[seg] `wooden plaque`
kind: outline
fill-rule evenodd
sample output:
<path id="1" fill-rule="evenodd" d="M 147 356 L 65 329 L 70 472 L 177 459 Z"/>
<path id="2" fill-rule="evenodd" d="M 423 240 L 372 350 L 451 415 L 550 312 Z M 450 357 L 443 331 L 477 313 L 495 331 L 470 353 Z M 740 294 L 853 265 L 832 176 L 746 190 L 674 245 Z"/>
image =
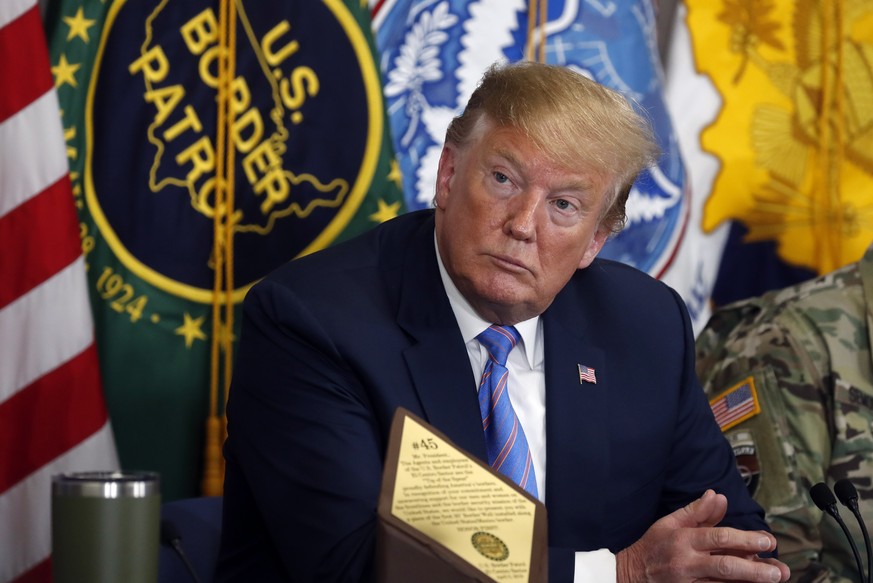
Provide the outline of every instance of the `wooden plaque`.
<path id="1" fill-rule="evenodd" d="M 456 446 L 443 434 L 405 409 L 399 407 L 393 419 L 378 507 L 377 558 L 378 581 L 386 583 L 416 581 L 420 583 L 452 581 L 494 583 L 547 582 L 547 518 L 545 506 L 507 478 Z"/>

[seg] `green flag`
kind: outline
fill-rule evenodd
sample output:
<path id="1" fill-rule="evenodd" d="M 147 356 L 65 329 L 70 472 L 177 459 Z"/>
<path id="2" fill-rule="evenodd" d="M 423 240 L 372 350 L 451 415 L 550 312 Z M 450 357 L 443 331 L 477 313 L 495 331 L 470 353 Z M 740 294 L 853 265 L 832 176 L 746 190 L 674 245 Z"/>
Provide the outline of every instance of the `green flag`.
<path id="1" fill-rule="evenodd" d="M 204 423 L 213 408 L 223 412 L 223 389 L 213 397 L 209 388 L 226 380 L 225 351 L 239 336 L 239 304 L 252 284 L 285 261 L 346 239 L 404 211 L 385 113 L 366 4 L 356 1 L 290 1 L 281 3 L 189 1 L 61 0 L 49 5 L 46 18 L 55 83 L 59 93 L 96 325 L 96 335 L 106 396 L 123 468 L 160 471 L 165 499 L 198 495 L 203 468 Z M 226 100 L 216 98 L 223 85 Z"/>

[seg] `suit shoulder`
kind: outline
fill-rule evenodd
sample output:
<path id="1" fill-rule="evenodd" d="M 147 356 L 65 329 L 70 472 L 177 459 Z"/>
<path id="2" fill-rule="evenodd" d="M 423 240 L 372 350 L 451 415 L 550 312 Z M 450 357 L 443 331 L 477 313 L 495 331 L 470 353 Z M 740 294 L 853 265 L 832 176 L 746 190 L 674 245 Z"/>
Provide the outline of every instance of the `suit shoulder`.
<path id="1" fill-rule="evenodd" d="M 644 285 L 649 285 L 660 287 L 667 288 L 668 286 L 645 272 L 633 266 L 618 261 L 597 257 L 587 268 L 577 271 L 576 276 L 587 280 L 589 279 L 593 281 L 601 280 L 610 282 L 612 286 L 616 280 L 621 281 L 628 281 Z"/>
<path id="2" fill-rule="evenodd" d="M 604 259 L 596 259 L 588 267 L 577 271 L 556 299 L 554 305 L 556 309 L 570 309 L 572 305 L 587 305 L 587 316 L 600 325 L 609 326 L 619 322 L 633 323 L 647 329 L 675 330 L 679 323 L 688 319 L 687 308 L 678 293 L 666 284 L 631 266 L 615 261 Z"/>
<path id="3" fill-rule="evenodd" d="M 356 236 L 329 247 L 289 261 L 265 277 L 262 281 L 292 287 L 305 286 L 306 282 L 322 281 L 354 272 L 359 273 L 368 269 L 391 270 L 399 265 L 411 241 L 433 231 L 433 212 L 425 210 L 407 213 L 376 226 Z"/>
<path id="4" fill-rule="evenodd" d="M 642 304 L 651 306 L 651 302 L 667 301 L 672 302 L 679 296 L 669 285 L 634 267 L 614 260 L 597 258 L 586 269 L 578 270 L 571 280 L 571 284 L 577 284 L 599 294 L 606 294 L 615 303 L 624 301 L 639 304 L 640 297 L 644 296 L 648 300 Z"/>
<path id="5" fill-rule="evenodd" d="M 432 213 L 424 212 L 408 213 L 379 225 L 359 236 L 334 246 L 288 262 L 254 285 L 247 294 L 244 303 L 248 310 L 271 310 L 280 305 L 298 305 L 322 318 L 327 314 L 340 314 L 350 317 L 371 311 L 373 306 L 385 307 L 396 302 L 405 267 L 411 261 L 434 254 Z"/>

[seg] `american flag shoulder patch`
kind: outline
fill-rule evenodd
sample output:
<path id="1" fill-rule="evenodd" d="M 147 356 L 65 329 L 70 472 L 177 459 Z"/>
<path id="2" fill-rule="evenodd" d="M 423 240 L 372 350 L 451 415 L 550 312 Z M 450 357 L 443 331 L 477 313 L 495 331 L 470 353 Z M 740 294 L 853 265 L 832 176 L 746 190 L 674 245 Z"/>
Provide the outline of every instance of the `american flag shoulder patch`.
<path id="1" fill-rule="evenodd" d="M 723 432 L 759 414 L 761 410 L 753 377 L 750 376 L 710 400 L 710 405 L 718 425 Z"/>

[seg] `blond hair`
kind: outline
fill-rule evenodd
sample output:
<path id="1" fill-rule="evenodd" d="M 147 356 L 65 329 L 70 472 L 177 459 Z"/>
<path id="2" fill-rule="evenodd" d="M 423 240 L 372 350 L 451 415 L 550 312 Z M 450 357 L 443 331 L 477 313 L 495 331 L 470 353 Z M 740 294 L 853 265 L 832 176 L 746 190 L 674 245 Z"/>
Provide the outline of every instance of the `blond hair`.
<path id="1" fill-rule="evenodd" d="M 622 95 L 566 67 L 530 62 L 520 62 L 513 64 L 491 66 L 472 95 L 463 113 L 452 121 L 447 131 L 446 142 L 463 145 L 483 115 L 499 126 L 510 127 L 521 131 L 552 161 L 570 169 L 582 169 L 605 174 L 610 186 L 602 218 L 603 225 L 615 233 L 622 229 L 626 220 L 625 206 L 632 184 L 641 171 L 656 161 L 659 151 L 648 122 L 636 112 Z"/>

